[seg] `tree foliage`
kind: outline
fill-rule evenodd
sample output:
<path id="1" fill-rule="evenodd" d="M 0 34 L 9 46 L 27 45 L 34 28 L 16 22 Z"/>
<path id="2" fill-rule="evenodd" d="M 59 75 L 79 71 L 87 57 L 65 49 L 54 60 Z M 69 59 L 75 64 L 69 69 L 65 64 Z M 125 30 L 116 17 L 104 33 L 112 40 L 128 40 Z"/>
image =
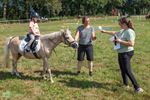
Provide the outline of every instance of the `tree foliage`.
<path id="1" fill-rule="evenodd" d="M 64 16 L 69 16 L 88 15 L 96 15 L 100 14 L 111 15 L 112 8 L 113 9 L 118 9 L 121 13 L 122 14 L 132 14 L 130 15 L 137 14 L 146 14 L 149 10 L 150 12 L 150 0 L 0 0 L 0 17 L 6 19 L 24 19 L 29 18 L 30 14 L 30 11 L 34 9 L 35 11 L 39 13 L 40 16 L 45 17 Z"/>

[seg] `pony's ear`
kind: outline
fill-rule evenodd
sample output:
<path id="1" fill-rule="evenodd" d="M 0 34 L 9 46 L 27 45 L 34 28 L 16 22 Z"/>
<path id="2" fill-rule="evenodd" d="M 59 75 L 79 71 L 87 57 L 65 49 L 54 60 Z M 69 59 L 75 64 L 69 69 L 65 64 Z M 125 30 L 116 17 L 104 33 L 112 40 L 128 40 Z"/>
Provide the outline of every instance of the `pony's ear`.
<path id="1" fill-rule="evenodd" d="M 70 32 L 69 28 L 68 28 L 64 31 L 68 33 L 69 32 Z"/>
<path id="2" fill-rule="evenodd" d="M 63 31 L 61 32 L 67 33 L 68 31 L 68 29 L 63 29 Z"/>

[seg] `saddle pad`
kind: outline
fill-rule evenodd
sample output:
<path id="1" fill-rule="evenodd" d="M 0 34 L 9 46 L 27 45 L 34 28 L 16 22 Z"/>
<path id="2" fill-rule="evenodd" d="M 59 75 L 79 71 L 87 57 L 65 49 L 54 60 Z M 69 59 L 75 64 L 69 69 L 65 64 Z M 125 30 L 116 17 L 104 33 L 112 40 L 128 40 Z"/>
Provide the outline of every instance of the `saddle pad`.
<path id="1" fill-rule="evenodd" d="M 25 50 L 25 48 L 28 42 L 25 41 L 26 37 L 21 40 L 19 41 L 21 41 L 19 45 L 19 50 L 22 52 L 26 51 Z M 34 49 L 35 51 L 33 52 L 38 52 L 40 49 L 40 39 L 34 41 L 37 41 L 37 44 Z M 32 50 L 29 51 L 32 52 Z"/>

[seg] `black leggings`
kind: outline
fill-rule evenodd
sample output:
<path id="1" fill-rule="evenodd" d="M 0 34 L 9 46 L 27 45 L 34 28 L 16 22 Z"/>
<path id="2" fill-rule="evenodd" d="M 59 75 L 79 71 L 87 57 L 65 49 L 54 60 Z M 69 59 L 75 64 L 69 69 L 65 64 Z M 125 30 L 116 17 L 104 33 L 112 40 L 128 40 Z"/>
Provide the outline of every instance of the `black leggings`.
<path id="1" fill-rule="evenodd" d="M 134 51 L 129 51 L 131 52 L 119 53 L 118 56 L 119 65 L 120 67 L 121 73 L 123 80 L 124 85 L 128 85 L 128 79 L 127 79 L 128 77 L 131 81 L 135 89 L 139 88 L 139 86 L 132 72 L 131 67 L 130 61 L 133 55 L 134 55 Z"/>

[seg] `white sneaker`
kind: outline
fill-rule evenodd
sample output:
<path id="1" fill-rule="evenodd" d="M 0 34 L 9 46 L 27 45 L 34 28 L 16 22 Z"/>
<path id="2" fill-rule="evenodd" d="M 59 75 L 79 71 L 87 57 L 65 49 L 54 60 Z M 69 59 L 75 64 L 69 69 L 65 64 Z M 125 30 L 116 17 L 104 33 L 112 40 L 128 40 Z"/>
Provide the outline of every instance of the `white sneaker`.
<path id="1" fill-rule="evenodd" d="M 139 88 L 135 90 L 136 91 L 134 92 L 141 93 L 145 91 L 141 88 Z"/>

